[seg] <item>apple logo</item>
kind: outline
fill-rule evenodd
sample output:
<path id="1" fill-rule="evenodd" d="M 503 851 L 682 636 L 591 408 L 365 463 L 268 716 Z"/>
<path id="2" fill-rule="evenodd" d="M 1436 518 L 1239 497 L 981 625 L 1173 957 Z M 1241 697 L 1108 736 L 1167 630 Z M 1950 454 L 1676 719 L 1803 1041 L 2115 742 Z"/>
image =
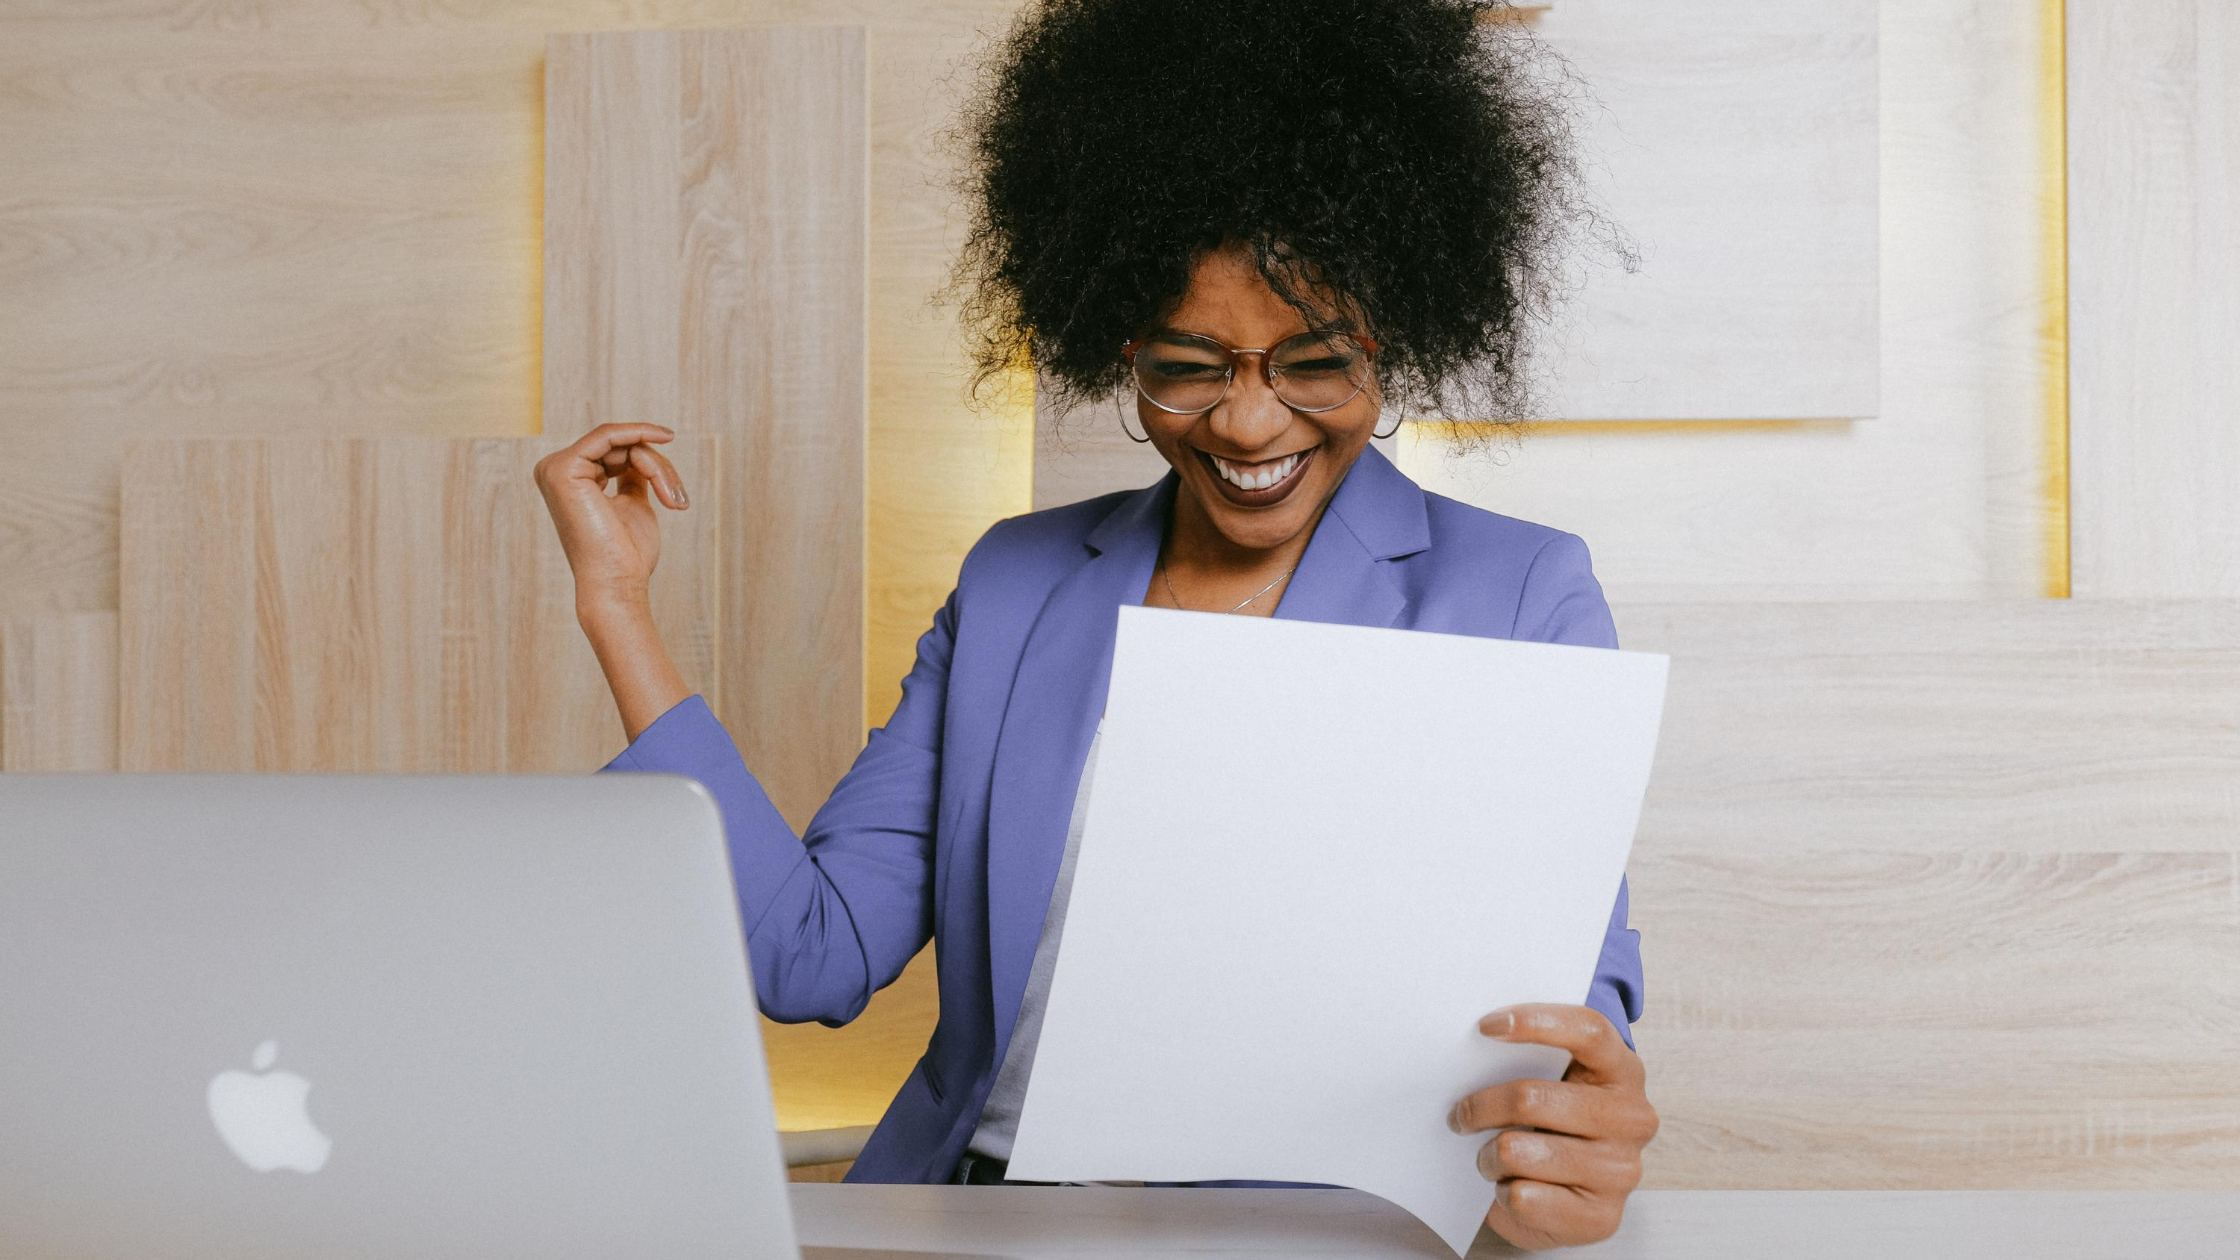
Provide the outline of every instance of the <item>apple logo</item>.
<path id="1" fill-rule="evenodd" d="M 333 1142 L 311 1122 L 304 1104 L 311 1085 L 303 1076 L 287 1071 L 270 1071 L 277 1057 L 277 1042 L 268 1039 L 255 1048 L 252 1061 L 256 1073 L 225 1070 L 212 1079 L 207 1090 L 207 1106 L 221 1138 L 241 1161 L 256 1172 L 267 1172 L 282 1168 L 308 1174 L 322 1169 L 328 1158 Z"/>

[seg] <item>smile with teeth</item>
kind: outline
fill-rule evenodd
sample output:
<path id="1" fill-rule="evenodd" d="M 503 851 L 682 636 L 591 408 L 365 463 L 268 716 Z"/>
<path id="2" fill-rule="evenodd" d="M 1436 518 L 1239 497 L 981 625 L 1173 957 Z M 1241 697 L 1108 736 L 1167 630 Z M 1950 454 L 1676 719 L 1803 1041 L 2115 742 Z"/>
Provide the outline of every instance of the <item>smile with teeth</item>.
<path id="1" fill-rule="evenodd" d="M 1293 472 L 1307 452 L 1298 452 L 1273 461 L 1249 465 L 1239 465 L 1208 453 L 1208 459 L 1223 479 L 1245 490 L 1267 489 L 1281 482 Z"/>

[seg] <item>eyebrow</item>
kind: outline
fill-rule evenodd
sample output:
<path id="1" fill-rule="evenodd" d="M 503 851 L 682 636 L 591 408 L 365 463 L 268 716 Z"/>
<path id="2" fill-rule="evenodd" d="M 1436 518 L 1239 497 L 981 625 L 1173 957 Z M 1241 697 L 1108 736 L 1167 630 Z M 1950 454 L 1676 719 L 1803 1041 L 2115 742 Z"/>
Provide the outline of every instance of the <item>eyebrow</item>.
<path id="1" fill-rule="evenodd" d="M 1159 327 L 1146 334 L 1143 340 L 1149 341 L 1172 336 L 1197 337 L 1223 344 L 1222 339 L 1211 334 L 1168 325 Z M 1345 331 L 1332 327 L 1319 328 L 1305 327 L 1293 332 L 1287 332 L 1278 337 L 1271 345 L 1277 344 L 1296 336 L 1321 331 Z"/>

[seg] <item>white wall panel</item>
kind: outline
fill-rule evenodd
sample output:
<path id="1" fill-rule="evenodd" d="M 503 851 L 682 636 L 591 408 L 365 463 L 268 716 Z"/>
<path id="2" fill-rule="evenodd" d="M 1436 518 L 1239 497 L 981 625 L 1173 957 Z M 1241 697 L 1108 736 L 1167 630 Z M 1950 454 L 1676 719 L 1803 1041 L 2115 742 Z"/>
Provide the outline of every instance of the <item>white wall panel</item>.
<path id="1" fill-rule="evenodd" d="M 1860 418 L 1878 413 L 1878 24 L 1872 0 L 1801 4 L 1791 0 L 1583 0 L 1555 6 L 1534 27 L 1573 64 L 1591 95 L 1580 137 L 1594 190 L 1641 251 L 1638 271 L 1594 267 L 1545 352 L 1550 381 L 1542 414 L 1563 419 Z"/>
<path id="2" fill-rule="evenodd" d="M 2073 564 L 2075 594 L 2096 597 L 2240 596 L 2240 229 L 2240 8 L 2231 0 L 2137 0 L 2126 4 L 2070 3 L 2068 40 L 2071 204 Z"/>
<path id="3" fill-rule="evenodd" d="M 1725 425 L 1551 424 L 1494 448 L 1452 456 L 1419 440 L 1402 465 L 1427 486 L 1494 510 L 1581 533 L 1613 599 L 1908 599 L 2044 595 L 2049 521 L 2058 524 L 2060 505 L 2045 498 L 2047 401 L 2053 369 L 2043 331 L 2046 297 L 2058 280 L 2040 264 L 2050 226 L 2042 205 L 2060 174 L 2040 122 L 2049 85 L 2041 71 L 2049 30 L 2039 0 L 1887 0 L 1881 7 L 1882 220 L 1881 417 L 1871 422 L 1801 421 Z"/>

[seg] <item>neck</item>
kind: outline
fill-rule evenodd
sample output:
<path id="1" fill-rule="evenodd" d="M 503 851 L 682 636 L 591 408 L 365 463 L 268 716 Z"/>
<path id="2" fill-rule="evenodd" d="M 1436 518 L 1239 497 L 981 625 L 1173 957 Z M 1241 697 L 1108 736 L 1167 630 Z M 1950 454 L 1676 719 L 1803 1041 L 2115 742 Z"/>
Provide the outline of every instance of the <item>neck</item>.
<path id="1" fill-rule="evenodd" d="M 1194 496 L 1178 490 L 1170 516 L 1163 557 L 1169 568 L 1200 574 L 1213 579 L 1248 580 L 1256 576 L 1272 575 L 1297 566 L 1328 504 L 1324 503 L 1301 530 L 1273 548 L 1242 547 L 1221 533 L 1208 518 Z"/>

